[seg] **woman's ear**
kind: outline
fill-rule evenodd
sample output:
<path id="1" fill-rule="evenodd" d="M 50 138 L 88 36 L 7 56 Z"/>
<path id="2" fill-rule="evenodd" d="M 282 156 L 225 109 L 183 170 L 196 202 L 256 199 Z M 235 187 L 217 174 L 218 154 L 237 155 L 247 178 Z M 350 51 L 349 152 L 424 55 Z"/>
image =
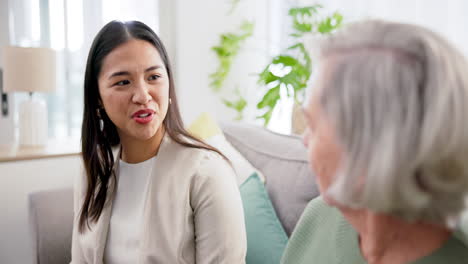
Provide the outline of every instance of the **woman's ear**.
<path id="1" fill-rule="evenodd" d="M 100 118 L 102 118 L 102 115 L 105 111 L 104 107 L 101 100 L 99 99 L 98 98 L 97 110 L 96 108 L 97 116 Z"/>
<path id="2" fill-rule="evenodd" d="M 104 109 L 104 105 L 101 99 L 98 99 L 98 106 L 97 104 L 98 108 L 98 109 L 102 109 L 104 112 L 105 107 Z"/>

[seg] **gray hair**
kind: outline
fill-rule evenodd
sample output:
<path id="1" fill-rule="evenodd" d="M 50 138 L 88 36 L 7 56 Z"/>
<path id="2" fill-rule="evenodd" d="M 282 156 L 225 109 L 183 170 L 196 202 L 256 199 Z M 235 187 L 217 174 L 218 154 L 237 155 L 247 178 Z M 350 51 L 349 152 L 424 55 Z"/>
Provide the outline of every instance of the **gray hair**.
<path id="1" fill-rule="evenodd" d="M 334 126 L 339 142 L 345 151 L 344 159 L 328 194 L 340 203 L 353 207 L 366 208 L 414 220 L 425 220 L 441 223 L 451 219 L 456 219 L 465 207 L 464 202 L 468 189 L 468 63 L 460 52 L 437 34 L 419 26 L 371 20 L 352 24 L 328 38 L 321 45 L 321 57 L 324 62 L 330 62 L 331 72 L 321 86 L 320 102 L 325 114 Z"/>

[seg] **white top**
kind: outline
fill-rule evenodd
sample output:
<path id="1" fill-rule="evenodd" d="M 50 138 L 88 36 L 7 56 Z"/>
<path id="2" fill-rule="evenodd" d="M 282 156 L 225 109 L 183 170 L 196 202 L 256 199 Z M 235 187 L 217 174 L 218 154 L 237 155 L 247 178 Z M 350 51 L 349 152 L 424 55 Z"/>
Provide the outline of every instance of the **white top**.
<path id="1" fill-rule="evenodd" d="M 148 187 L 149 178 L 152 172 L 152 167 L 155 157 L 152 158 L 141 163 L 133 164 L 127 163 L 121 160 L 119 165 L 119 180 L 117 184 L 117 190 L 113 205 L 104 257 L 106 263 L 113 264 L 138 263 L 138 253 L 143 222 L 144 203 Z"/>

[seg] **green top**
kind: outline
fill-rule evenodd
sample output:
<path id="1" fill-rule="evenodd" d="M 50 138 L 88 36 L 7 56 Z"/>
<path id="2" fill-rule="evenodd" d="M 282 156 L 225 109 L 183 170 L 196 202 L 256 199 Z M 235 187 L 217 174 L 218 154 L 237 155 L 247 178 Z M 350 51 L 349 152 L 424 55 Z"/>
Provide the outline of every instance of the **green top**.
<path id="1" fill-rule="evenodd" d="M 320 196 L 310 202 L 301 217 L 289 241 L 283 256 L 281 263 L 286 264 L 363 264 L 367 263 L 361 254 L 360 248 L 358 242 L 358 234 L 337 209 L 329 206 L 325 203 Z M 457 233 L 450 238 L 443 246 L 435 251 L 430 255 L 424 257 L 411 264 L 457 264 L 468 263 L 468 250 L 467 245 L 462 242 L 462 234 Z"/>

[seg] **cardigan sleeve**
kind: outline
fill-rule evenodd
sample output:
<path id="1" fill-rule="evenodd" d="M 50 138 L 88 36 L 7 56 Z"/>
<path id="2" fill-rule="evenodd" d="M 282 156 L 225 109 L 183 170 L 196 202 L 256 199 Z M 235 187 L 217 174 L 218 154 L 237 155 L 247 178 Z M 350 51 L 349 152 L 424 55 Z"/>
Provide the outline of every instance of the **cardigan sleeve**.
<path id="1" fill-rule="evenodd" d="M 194 213 L 196 264 L 240 264 L 245 263 L 247 245 L 245 224 L 241 196 L 236 181 L 235 172 L 229 163 L 216 153 L 207 153 L 206 157 L 202 160 L 198 170 L 194 178 L 194 182 L 191 189 L 191 205 Z"/>
<path id="2" fill-rule="evenodd" d="M 79 214 L 81 206 L 83 194 L 82 187 L 84 179 L 84 171 L 82 168 L 80 175 L 74 179 L 73 198 L 74 214 L 72 238 L 71 260 L 70 264 L 79 264 L 86 263 L 83 258 L 83 254 L 82 251 L 81 246 L 78 239 L 79 235 L 78 229 L 79 221 Z"/>

